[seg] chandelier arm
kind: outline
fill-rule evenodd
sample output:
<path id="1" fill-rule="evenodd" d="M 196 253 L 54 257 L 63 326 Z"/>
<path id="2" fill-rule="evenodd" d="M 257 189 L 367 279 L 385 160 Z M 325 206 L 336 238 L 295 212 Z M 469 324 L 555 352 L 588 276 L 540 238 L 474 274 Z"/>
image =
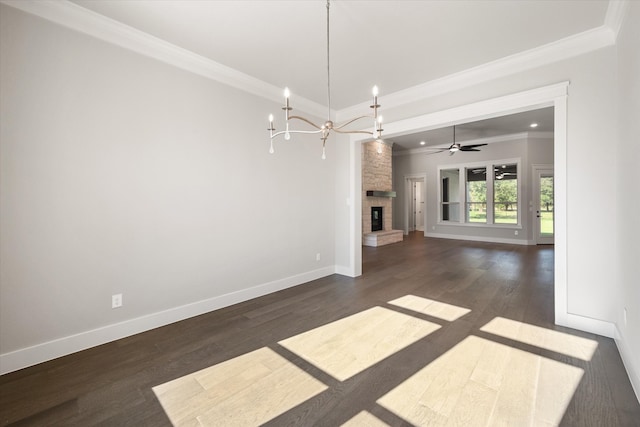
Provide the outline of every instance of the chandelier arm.
<path id="1" fill-rule="evenodd" d="M 320 126 L 303 117 L 299 116 L 290 116 L 289 119 L 297 119 L 305 122 L 309 124 L 317 129 L 321 130 L 323 128 Z M 289 131 L 292 132 L 294 131 Z"/>
<path id="2" fill-rule="evenodd" d="M 309 134 L 317 134 L 322 132 L 321 128 L 320 130 L 307 131 L 301 130 L 290 130 L 290 133 Z"/>
<path id="3" fill-rule="evenodd" d="M 334 128 L 333 131 L 337 132 L 335 133 L 347 134 L 356 133 L 360 133 L 364 134 L 373 135 L 373 132 L 369 131 L 359 130 L 341 130 Z"/>
<path id="4" fill-rule="evenodd" d="M 375 116 L 371 115 L 364 115 L 352 119 L 337 126 L 334 126 L 334 130 L 340 129 L 352 123 L 364 118 L 370 118 L 368 119 L 374 118 L 375 120 Z"/>
<path id="5" fill-rule="evenodd" d="M 290 133 L 307 134 L 317 134 L 322 132 L 322 130 L 305 131 L 299 130 L 291 130 L 287 131 Z M 288 132 L 286 131 L 280 131 L 275 133 L 274 133 L 270 136 L 271 138 L 272 139 L 280 135 L 286 134 Z"/>

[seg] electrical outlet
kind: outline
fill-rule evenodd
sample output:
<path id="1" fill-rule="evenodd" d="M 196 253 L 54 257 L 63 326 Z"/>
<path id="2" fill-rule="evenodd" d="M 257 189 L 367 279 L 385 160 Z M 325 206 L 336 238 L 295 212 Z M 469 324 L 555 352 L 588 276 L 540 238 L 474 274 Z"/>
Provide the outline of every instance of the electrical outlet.
<path id="1" fill-rule="evenodd" d="M 316 255 L 316 261 L 320 261 L 321 257 L 321 255 L 322 254 L 318 253 Z"/>
<path id="2" fill-rule="evenodd" d="M 519 234 L 518 230 L 515 230 L 514 233 L 516 236 Z"/>
<path id="3" fill-rule="evenodd" d="M 115 294 L 113 295 L 112 296 L 112 309 L 122 307 L 123 303 L 122 298 L 122 294 Z"/>

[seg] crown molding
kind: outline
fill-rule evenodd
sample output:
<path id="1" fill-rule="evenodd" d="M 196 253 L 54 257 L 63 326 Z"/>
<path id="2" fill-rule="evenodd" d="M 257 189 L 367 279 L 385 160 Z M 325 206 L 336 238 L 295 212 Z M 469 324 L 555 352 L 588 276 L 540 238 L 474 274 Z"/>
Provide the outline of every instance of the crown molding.
<path id="1" fill-rule="evenodd" d="M 1 3 L 93 37 L 155 59 L 232 87 L 275 102 L 282 103 L 282 89 L 205 57 L 175 45 L 66 0 L 0 0 Z M 326 106 L 296 95 L 296 108 L 321 117 L 326 116 Z"/>
<path id="2" fill-rule="evenodd" d="M 610 0 L 608 4 L 607 13 L 606 13 L 604 26 L 609 28 L 613 32 L 614 36 L 614 40 L 617 40 L 617 37 L 622 27 L 623 22 L 627 12 L 629 4 L 629 0 Z"/>
<path id="3" fill-rule="evenodd" d="M 379 102 L 386 108 L 394 108 L 479 84 L 480 83 L 496 79 L 546 65 L 612 45 L 615 43 L 614 31 L 604 25 L 542 46 L 525 51 L 456 73 L 418 85 L 393 93 L 379 97 Z M 338 120 L 352 116 L 365 107 L 368 103 L 362 103 L 337 111 L 336 116 Z"/>
<path id="4" fill-rule="evenodd" d="M 66 0 L 0 0 L 4 4 L 110 43 L 166 63 L 271 101 L 280 103 L 282 99 L 282 89 L 205 57 L 184 49 Z M 614 44 L 628 7 L 628 0 L 610 0 L 604 25 L 527 51 L 522 52 L 380 97 L 380 103 L 387 108 L 393 108 L 464 88 L 582 54 Z M 296 97 L 296 108 L 319 117 L 326 116 L 326 107 L 303 97 Z M 330 113 L 338 122 L 356 115 L 370 105 L 365 102 Z"/>
<path id="5" fill-rule="evenodd" d="M 542 66 L 569 58 L 581 55 L 595 50 L 614 45 L 627 13 L 629 0 L 609 0 L 607 11 L 603 25 L 538 47 L 509 56 L 475 67 L 383 96 L 378 97 L 381 104 L 388 108 L 393 108 L 475 85 L 484 82 Z M 362 103 L 336 111 L 337 120 L 352 116 L 365 107 L 368 103 Z"/>

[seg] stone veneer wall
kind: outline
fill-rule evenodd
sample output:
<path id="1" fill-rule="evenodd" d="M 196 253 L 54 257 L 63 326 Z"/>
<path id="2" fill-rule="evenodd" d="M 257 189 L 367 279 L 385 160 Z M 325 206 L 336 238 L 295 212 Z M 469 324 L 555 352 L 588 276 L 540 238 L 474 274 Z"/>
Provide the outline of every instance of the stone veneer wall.
<path id="1" fill-rule="evenodd" d="M 392 199 L 388 197 L 370 197 L 366 196 L 366 190 L 392 191 L 392 146 L 384 143 L 381 144 L 382 149 L 382 153 L 377 153 L 379 143 L 374 141 L 362 144 L 362 234 L 371 233 L 371 206 L 383 206 L 383 230 L 386 231 L 392 230 Z"/>

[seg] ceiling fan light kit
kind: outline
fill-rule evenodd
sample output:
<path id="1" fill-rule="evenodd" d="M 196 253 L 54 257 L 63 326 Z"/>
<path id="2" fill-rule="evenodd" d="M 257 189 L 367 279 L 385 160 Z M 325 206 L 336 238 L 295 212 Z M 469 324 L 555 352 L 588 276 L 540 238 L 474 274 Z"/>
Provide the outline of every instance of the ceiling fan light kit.
<path id="1" fill-rule="evenodd" d="M 272 155 L 275 152 L 273 144 L 273 139 L 283 134 L 284 140 L 290 140 L 293 133 L 304 134 L 320 134 L 322 142 L 322 160 L 326 159 L 326 141 L 332 131 L 339 133 L 359 133 L 371 135 L 379 143 L 378 154 L 382 152 L 381 142 L 382 130 L 382 116 L 378 115 L 378 110 L 380 106 L 378 103 L 378 95 L 379 91 L 377 85 L 372 88 L 373 101 L 369 108 L 374 109 L 372 114 L 359 116 L 337 125 L 331 120 L 331 98 L 330 75 L 330 21 L 329 17 L 330 7 L 330 0 L 327 0 L 326 6 L 327 14 L 327 40 L 327 82 L 328 110 L 327 119 L 321 126 L 304 117 L 296 115 L 290 115 L 292 108 L 290 105 L 290 98 L 291 94 L 288 88 L 285 88 L 284 93 L 285 102 L 282 108 L 285 115 L 285 129 L 281 131 L 276 132 L 274 121 L 274 116 L 270 113 L 269 118 L 270 147 L 269 151 Z M 359 130 L 351 130 L 345 129 L 345 127 L 362 119 L 372 119 L 373 123 L 373 131 Z M 316 130 L 295 130 L 290 128 L 290 120 L 295 119 L 305 122 Z"/>

